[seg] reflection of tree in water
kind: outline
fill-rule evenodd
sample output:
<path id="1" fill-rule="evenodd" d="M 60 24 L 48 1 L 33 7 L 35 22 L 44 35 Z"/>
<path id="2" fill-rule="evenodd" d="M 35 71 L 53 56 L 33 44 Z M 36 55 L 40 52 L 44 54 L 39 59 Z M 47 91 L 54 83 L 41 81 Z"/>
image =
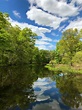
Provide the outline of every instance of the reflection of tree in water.
<path id="1" fill-rule="evenodd" d="M 69 106 L 74 108 L 74 107 L 78 108 L 82 103 L 82 99 L 81 95 L 82 91 L 82 77 L 78 76 L 69 75 L 65 75 L 60 77 L 58 74 L 55 78 L 52 71 L 51 73 L 45 69 L 39 66 L 36 66 L 36 68 L 34 64 L 34 66 L 25 66 L 17 67 L 1 68 L 0 71 L 0 110 L 16 110 L 15 106 L 16 107 L 20 107 L 21 110 L 25 110 L 25 108 L 28 108 L 30 104 L 31 103 L 35 101 L 36 101 L 36 96 L 34 94 L 33 86 L 32 86 L 34 81 L 36 81 L 40 76 L 40 78 L 52 76 L 53 80 L 56 80 L 56 84 L 60 91 L 60 92 L 62 95 L 61 97 L 64 103 Z"/>
<path id="2" fill-rule="evenodd" d="M 10 107 L 15 107 L 17 105 L 21 107 L 19 108 L 22 108 L 26 106 L 27 107 L 30 102 L 34 101 L 33 97 L 31 96 L 33 96 L 33 92 L 32 85 L 33 81 L 31 77 L 30 74 L 29 76 L 31 79 L 29 80 L 27 80 L 28 74 L 29 73 L 25 73 L 26 70 L 23 70 L 23 68 L 6 68 L 9 70 L 7 71 L 2 72 L 2 79 L 0 87 L 0 110 L 5 110 L 9 107 L 12 108 Z M 26 88 L 30 91 L 31 92 L 29 92 L 25 90 Z M 30 72 L 29 70 L 28 68 L 28 72 Z"/>
<path id="3" fill-rule="evenodd" d="M 5 110 L 10 108 L 14 108 L 14 107 L 18 106 L 22 109 L 27 108 L 32 101 L 33 103 L 36 99 L 35 95 L 34 97 L 34 92 L 32 86 L 33 82 L 36 81 L 39 76 L 41 77 L 45 76 L 43 75 L 44 73 L 43 71 L 45 70 L 36 69 L 36 68 L 32 66 L 31 67 L 25 66 L 27 67 L 23 66 L 20 66 L 22 67 L 17 67 L 3 68 L 5 69 L 1 68 L 0 71 L 0 110 Z"/>
<path id="4" fill-rule="evenodd" d="M 69 106 L 74 108 L 78 108 L 81 104 L 82 106 L 82 95 L 81 97 L 82 89 L 82 84 L 81 86 L 82 82 L 82 77 L 80 77 L 69 75 L 65 75 L 67 76 L 57 77 L 56 80 L 58 89 L 59 87 L 60 92 L 62 95 L 62 97 L 61 97 L 64 103 Z"/>

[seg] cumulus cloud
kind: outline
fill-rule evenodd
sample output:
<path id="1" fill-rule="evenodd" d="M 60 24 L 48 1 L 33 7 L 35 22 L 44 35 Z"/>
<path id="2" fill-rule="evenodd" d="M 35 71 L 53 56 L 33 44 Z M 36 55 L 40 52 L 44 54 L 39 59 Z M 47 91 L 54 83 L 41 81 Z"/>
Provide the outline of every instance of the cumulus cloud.
<path id="1" fill-rule="evenodd" d="M 57 29 L 62 21 L 64 21 L 68 18 L 62 18 L 55 16 L 43 11 L 42 10 L 37 8 L 33 6 L 26 14 L 28 18 L 28 19 L 36 21 L 34 22 L 40 25 L 52 27 L 52 28 Z"/>
<path id="2" fill-rule="evenodd" d="M 82 30 L 82 18 L 79 18 L 73 21 L 70 21 L 70 23 L 64 30 L 70 29 L 71 28 L 75 29 L 76 28 L 80 30 L 81 28 Z"/>
<path id="3" fill-rule="evenodd" d="M 22 29 L 26 27 L 28 27 L 29 28 L 39 36 L 41 36 L 41 38 L 36 40 L 36 46 L 40 49 L 46 49 L 48 50 L 56 47 L 55 46 L 54 44 L 60 40 L 55 39 L 53 40 L 50 38 L 46 36 L 45 37 L 45 33 L 50 33 L 52 29 L 53 30 L 54 30 L 58 29 L 61 33 L 62 30 L 65 30 L 71 28 L 76 28 L 81 29 L 82 24 L 82 20 L 81 18 L 77 20 L 71 21 L 69 25 L 66 28 L 65 25 L 62 25 L 62 22 L 66 21 L 68 19 L 69 21 L 71 16 L 75 16 L 79 14 L 79 12 L 82 8 L 81 9 L 82 4 L 82 0 L 71 0 L 70 3 L 67 3 L 67 0 L 28 0 L 30 4 L 30 8 L 29 9 L 26 13 L 28 19 L 33 21 L 38 25 L 40 26 L 29 25 L 28 23 L 20 23 L 16 21 L 15 21 L 10 18 L 10 21 L 13 26 L 18 25 Z M 20 13 L 15 10 L 14 9 L 13 13 L 16 17 L 21 18 Z M 50 34 L 53 36 L 59 37 L 58 36 L 53 33 Z M 43 26 L 45 26 L 48 28 L 43 28 Z M 77 6 L 75 6 L 75 4 L 76 2 Z"/>
<path id="4" fill-rule="evenodd" d="M 16 17 L 21 18 L 20 13 L 15 10 L 14 9 L 13 13 Z"/>
<path id="5" fill-rule="evenodd" d="M 55 14 L 62 17 L 74 16 L 78 14 L 78 8 L 74 6 L 74 3 L 73 6 L 70 2 L 70 4 L 67 4 L 66 0 L 59 0 L 61 1 L 57 0 L 59 1 L 55 0 L 29 0 L 29 1 L 31 5 L 32 8 L 33 4 L 36 4 L 36 6 L 41 8 L 46 11 L 50 13 Z M 81 0 L 78 1 L 81 2 Z M 79 0 L 76 0 L 77 1 Z M 74 1 L 74 0 L 73 0 L 73 1 Z"/>

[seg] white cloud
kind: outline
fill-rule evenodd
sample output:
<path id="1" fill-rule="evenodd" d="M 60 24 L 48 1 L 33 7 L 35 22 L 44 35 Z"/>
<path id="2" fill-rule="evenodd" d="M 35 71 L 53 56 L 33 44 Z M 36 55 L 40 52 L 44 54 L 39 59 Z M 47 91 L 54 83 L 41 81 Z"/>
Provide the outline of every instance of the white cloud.
<path id="1" fill-rule="evenodd" d="M 34 22 L 40 25 L 52 27 L 52 28 L 57 29 L 62 21 L 66 20 L 68 18 L 62 18 L 55 16 L 52 15 L 41 10 L 42 9 L 37 9 L 37 8 L 33 6 L 32 8 L 31 6 L 31 8 L 26 14 L 28 18 L 28 19 L 36 21 Z"/>
<path id="2" fill-rule="evenodd" d="M 50 50 L 55 49 L 57 47 L 51 43 L 47 44 L 47 42 L 43 43 L 45 44 L 40 43 L 42 44 L 36 44 L 36 47 L 40 48 L 38 49 Z M 41 42 L 42 42 L 42 41 L 41 40 Z"/>
<path id="3" fill-rule="evenodd" d="M 53 31 L 51 34 L 52 36 L 56 36 L 56 35 Z"/>
<path id="4" fill-rule="evenodd" d="M 82 0 L 72 0 L 71 3 L 72 3 L 75 4 L 73 3 L 82 4 Z"/>
<path id="5" fill-rule="evenodd" d="M 20 13 L 15 10 L 14 9 L 13 13 L 16 17 L 21 18 Z"/>
<path id="6" fill-rule="evenodd" d="M 47 45 L 51 43 L 45 41 L 41 39 L 37 40 L 36 39 L 36 44 L 39 45 Z"/>
<path id="7" fill-rule="evenodd" d="M 74 5 L 70 4 L 67 4 L 67 2 L 64 2 L 67 0 L 59 0 L 61 1 L 57 0 L 59 1 L 55 0 L 30 0 L 32 1 L 29 0 L 29 1 L 31 5 L 32 8 L 33 4 L 34 4 L 38 5 L 36 6 L 39 7 L 46 11 L 50 13 L 55 14 L 62 17 L 70 16 L 74 16 L 78 14 L 78 8 L 73 6 L 75 5 L 73 4 Z M 80 2 L 81 0 L 78 1 Z M 77 1 L 78 0 L 76 0 L 76 1 Z"/>
<path id="8" fill-rule="evenodd" d="M 40 45 L 36 45 L 36 47 L 38 47 L 41 51 L 41 49 L 48 50 L 49 50 L 46 45 L 38 44 Z"/>
<path id="9" fill-rule="evenodd" d="M 53 32 L 52 31 L 51 35 L 56 37 L 60 36 L 59 35 Z"/>
<path id="10" fill-rule="evenodd" d="M 66 30 L 71 28 L 75 29 L 76 27 L 78 30 L 82 29 L 82 18 L 78 18 L 77 20 L 71 21 L 69 25 L 63 30 Z"/>
<path id="11" fill-rule="evenodd" d="M 50 97 L 48 96 L 42 95 L 37 96 L 37 99 L 35 100 L 40 101 L 44 101 L 50 99 Z"/>
<path id="12" fill-rule="evenodd" d="M 65 25 L 64 25 L 60 27 L 59 26 L 59 31 L 62 31 L 65 27 Z"/>
<path id="13" fill-rule="evenodd" d="M 54 40 L 52 41 L 54 42 L 58 42 L 60 41 L 56 39 Z"/>
<path id="14" fill-rule="evenodd" d="M 60 40 L 55 40 L 57 39 L 53 40 L 51 39 L 46 37 L 46 39 L 44 38 L 37 40 L 36 41 L 36 47 L 40 48 L 38 49 L 51 50 L 56 48 L 54 44 L 51 43 L 54 42 L 58 42 Z"/>

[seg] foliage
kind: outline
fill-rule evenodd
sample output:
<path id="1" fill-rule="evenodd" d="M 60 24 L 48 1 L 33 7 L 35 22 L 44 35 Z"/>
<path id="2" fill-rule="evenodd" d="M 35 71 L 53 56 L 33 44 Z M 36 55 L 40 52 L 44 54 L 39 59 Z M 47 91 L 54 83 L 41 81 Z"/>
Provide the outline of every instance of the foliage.
<path id="1" fill-rule="evenodd" d="M 37 35 L 31 31 L 32 30 L 28 28 L 20 29 L 17 25 L 13 27 L 8 21 L 8 19 L 9 15 L 5 13 L 6 14 L 4 14 L 0 12 L 0 65 L 11 65 L 15 64 L 15 65 L 19 64 L 30 63 L 40 63 L 40 64 L 44 63 L 48 63 L 50 60 L 50 52 L 45 50 L 39 50 L 39 49 L 35 47 L 35 43 L 36 37 Z"/>
<path id="2" fill-rule="evenodd" d="M 48 65 L 45 67 L 47 67 L 51 70 L 57 71 L 65 73 L 82 73 L 82 30 L 78 31 L 77 29 L 70 29 L 66 30 L 64 33 L 63 31 L 63 35 L 59 42 L 57 43 L 55 52 L 53 56 L 54 56 L 54 59 L 50 61 Z"/>
<path id="3" fill-rule="evenodd" d="M 80 51 L 76 53 L 72 60 L 74 62 L 72 63 L 77 63 L 82 64 L 82 51 Z"/>
<path id="4" fill-rule="evenodd" d="M 82 103 L 82 98 L 80 94 L 81 94 L 82 90 L 81 88 L 82 88 L 81 84 L 82 82 L 82 77 L 79 77 L 79 75 L 75 76 L 75 75 L 68 74 L 70 75 L 64 75 L 60 77 L 56 78 L 57 87 L 58 87 L 62 95 L 61 97 L 64 103 L 69 106 L 73 108 L 78 109 L 79 107 Z"/>
<path id="5" fill-rule="evenodd" d="M 80 44 L 82 43 L 80 39 L 81 38 L 80 34 L 77 29 L 72 30 L 74 29 L 69 29 L 67 30 L 63 33 L 62 39 L 58 42 L 57 47 L 57 51 L 59 55 L 60 58 L 61 56 L 61 61 L 59 62 L 63 63 L 67 63 L 65 64 L 70 63 L 71 64 L 72 63 L 72 59 L 76 52 L 77 52 L 82 49 Z"/>

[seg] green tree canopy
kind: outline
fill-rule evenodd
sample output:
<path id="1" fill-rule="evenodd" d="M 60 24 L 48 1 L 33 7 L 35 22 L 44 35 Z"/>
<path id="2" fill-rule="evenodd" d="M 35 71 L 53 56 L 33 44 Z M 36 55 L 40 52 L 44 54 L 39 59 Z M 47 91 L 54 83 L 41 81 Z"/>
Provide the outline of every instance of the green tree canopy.
<path id="1" fill-rule="evenodd" d="M 60 58 L 61 56 L 61 62 L 63 63 L 67 63 L 67 62 L 71 64 L 72 57 L 74 56 L 77 51 L 81 50 L 81 42 L 80 37 L 81 39 L 80 32 L 76 29 L 70 29 L 66 30 L 63 34 L 62 39 L 58 42 L 57 47 L 56 49 L 59 55 Z"/>

